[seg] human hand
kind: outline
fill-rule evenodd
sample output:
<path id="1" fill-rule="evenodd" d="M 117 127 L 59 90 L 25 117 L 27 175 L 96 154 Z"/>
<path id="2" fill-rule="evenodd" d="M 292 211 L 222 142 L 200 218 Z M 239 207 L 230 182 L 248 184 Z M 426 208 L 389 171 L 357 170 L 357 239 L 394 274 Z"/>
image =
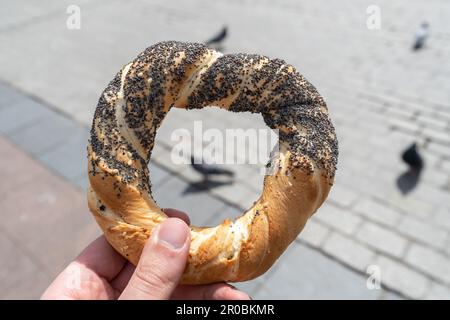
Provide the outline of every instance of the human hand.
<path id="1" fill-rule="evenodd" d="M 189 219 L 185 213 L 172 209 L 163 210 L 170 218 L 166 220 L 155 229 L 145 246 L 139 262 L 136 268 L 112 248 L 103 235 L 94 241 L 72 262 L 61 272 L 43 294 L 41 299 L 212 299 L 222 299 L 226 300 L 241 299 L 249 299 L 248 295 L 225 283 L 193 286 L 189 285 L 179 285 L 180 278 L 184 270 L 188 255 L 190 239 Z"/>

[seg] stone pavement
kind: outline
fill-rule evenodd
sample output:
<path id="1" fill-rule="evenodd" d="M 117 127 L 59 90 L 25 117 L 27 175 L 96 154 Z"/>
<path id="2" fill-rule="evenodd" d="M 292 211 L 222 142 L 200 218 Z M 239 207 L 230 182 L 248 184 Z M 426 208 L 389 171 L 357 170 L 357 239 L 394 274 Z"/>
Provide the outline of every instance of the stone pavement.
<path id="1" fill-rule="evenodd" d="M 366 29 L 366 10 L 371 1 L 258 1 L 254 0 L 205 2 L 200 0 L 174 2 L 154 1 L 135 1 L 127 5 L 117 1 L 65 1 L 42 3 L 27 2 L 28 10 L 21 10 L 19 2 L 7 3 L 8 9 L 0 13 L 0 42 L 6 44 L 0 54 L 0 79 L 34 97 L 29 99 L 5 86 L 0 87 L 0 105 L 9 106 L 14 100 L 20 107 L 0 107 L 0 131 L 9 141 L 73 185 L 84 186 L 86 182 L 82 164 L 86 134 L 99 94 L 119 68 L 147 46 L 161 40 L 202 41 L 225 23 L 229 25 L 230 36 L 226 43 L 226 52 L 256 52 L 283 58 L 297 67 L 325 95 L 340 141 L 340 156 L 336 183 L 327 202 L 312 219 L 295 243 L 268 275 L 245 285 L 256 297 L 411 298 L 450 298 L 450 88 L 449 73 L 450 37 L 448 19 L 450 4 L 442 0 L 378 1 L 381 11 L 382 30 Z M 257 167 L 246 165 L 229 166 L 237 173 L 236 184 L 213 189 L 210 195 L 193 192 L 186 195 L 189 183 L 199 179 L 189 168 L 166 161 L 174 144 L 169 135 L 177 128 L 192 128 L 193 120 L 203 120 L 204 126 L 222 129 L 264 127 L 262 119 L 254 115 L 231 114 L 215 109 L 198 111 L 173 110 L 158 134 L 152 178 L 160 183 L 155 196 L 162 206 L 178 207 L 189 212 L 196 224 L 213 224 L 228 216 L 235 216 L 256 198 L 261 189 L 262 179 Z M 412 141 L 417 141 L 427 164 L 417 187 L 405 196 L 397 189 L 396 182 L 406 169 L 398 156 Z M 432 33 L 425 49 L 416 53 L 409 51 L 414 31 L 424 18 L 430 22 Z M 67 4 L 79 4 L 82 15 L 81 30 L 66 29 Z M 370 291 L 365 286 L 367 268 L 374 265 L 380 268 L 383 291 Z"/>

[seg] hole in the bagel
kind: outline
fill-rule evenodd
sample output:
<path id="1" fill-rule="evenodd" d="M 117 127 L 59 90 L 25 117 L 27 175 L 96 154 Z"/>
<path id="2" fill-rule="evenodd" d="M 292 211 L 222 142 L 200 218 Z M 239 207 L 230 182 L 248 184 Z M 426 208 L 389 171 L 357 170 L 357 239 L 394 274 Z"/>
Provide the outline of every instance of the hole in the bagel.
<path id="1" fill-rule="evenodd" d="M 227 144 L 240 131 L 232 131 L 236 129 L 242 129 L 244 134 L 250 132 L 244 130 L 269 130 L 259 114 L 241 113 L 235 113 L 211 107 L 198 110 L 186 110 L 173 108 L 166 117 L 158 131 L 150 165 L 150 175 L 153 197 L 159 206 L 174 208 L 188 213 L 191 219 L 191 224 L 198 226 L 213 226 L 221 223 L 225 218 L 234 219 L 252 206 L 261 193 L 264 179 L 263 170 L 269 158 L 269 153 L 265 156 L 258 155 L 257 163 L 248 156 L 251 152 L 257 152 L 258 143 L 254 141 L 250 143 L 246 143 L 244 147 L 235 140 L 235 154 L 216 158 L 205 160 L 209 161 L 216 160 L 213 164 L 206 164 L 207 169 L 204 173 L 205 162 L 199 163 L 200 167 L 195 168 L 191 163 L 191 153 L 197 161 L 203 161 L 212 154 L 204 151 L 210 146 L 219 147 L 219 142 L 206 141 L 209 135 L 222 135 L 222 150 L 228 153 Z M 223 173 L 213 174 L 208 174 L 210 167 L 219 169 Z M 177 152 L 181 147 L 190 154 Z M 177 156 L 181 154 L 186 157 L 184 162 Z M 185 135 L 184 140 L 178 139 L 181 134 Z M 269 147 L 267 153 L 271 152 Z"/>

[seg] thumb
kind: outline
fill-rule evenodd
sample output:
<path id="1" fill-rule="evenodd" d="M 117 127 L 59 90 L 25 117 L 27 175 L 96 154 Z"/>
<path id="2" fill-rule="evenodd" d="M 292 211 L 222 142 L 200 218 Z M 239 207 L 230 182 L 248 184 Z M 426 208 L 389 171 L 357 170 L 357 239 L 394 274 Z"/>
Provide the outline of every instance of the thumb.
<path id="1" fill-rule="evenodd" d="M 169 299 L 173 291 L 178 284 L 185 267 L 189 250 L 190 240 L 190 229 L 182 220 L 175 218 L 169 218 L 154 229 L 150 238 L 147 242 L 144 248 L 139 262 L 127 286 L 122 293 L 120 299 Z"/>

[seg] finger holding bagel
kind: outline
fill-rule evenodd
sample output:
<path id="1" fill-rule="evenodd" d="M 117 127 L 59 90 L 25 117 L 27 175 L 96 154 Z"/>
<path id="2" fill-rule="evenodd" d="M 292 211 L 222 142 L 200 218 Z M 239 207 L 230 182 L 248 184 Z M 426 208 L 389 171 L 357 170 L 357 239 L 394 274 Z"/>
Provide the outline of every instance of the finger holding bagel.
<path id="1" fill-rule="evenodd" d="M 155 227 L 167 217 L 152 199 L 148 165 L 157 131 L 167 113 L 172 107 L 190 109 L 216 106 L 231 111 L 260 113 L 270 128 L 279 130 L 279 152 L 271 161 L 272 174 L 265 176 L 262 194 L 252 207 L 234 221 L 227 220 L 215 227 L 191 227 L 191 243 L 188 261 L 182 280 L 183 284 L 202 284 L 225 281 L 246 281 L 266 272 L 302 230 L 306 222 L 325 200 L 333 183 L 338 154 L 337 139 L 324 100 L 313 86 L 290 65 L 279 59 L 271 59 L 262 55 L 231 54 L 223 55 L 200 44 L 185 43 L 172 41 L 158 43 L 148 48 L 134 60 L 123 67 L 102 93 L 94 116 L 88 148 L 89 189 L 88 194 L 89 207 L 111 245 L 136 266 L 146 241 Z"/>

